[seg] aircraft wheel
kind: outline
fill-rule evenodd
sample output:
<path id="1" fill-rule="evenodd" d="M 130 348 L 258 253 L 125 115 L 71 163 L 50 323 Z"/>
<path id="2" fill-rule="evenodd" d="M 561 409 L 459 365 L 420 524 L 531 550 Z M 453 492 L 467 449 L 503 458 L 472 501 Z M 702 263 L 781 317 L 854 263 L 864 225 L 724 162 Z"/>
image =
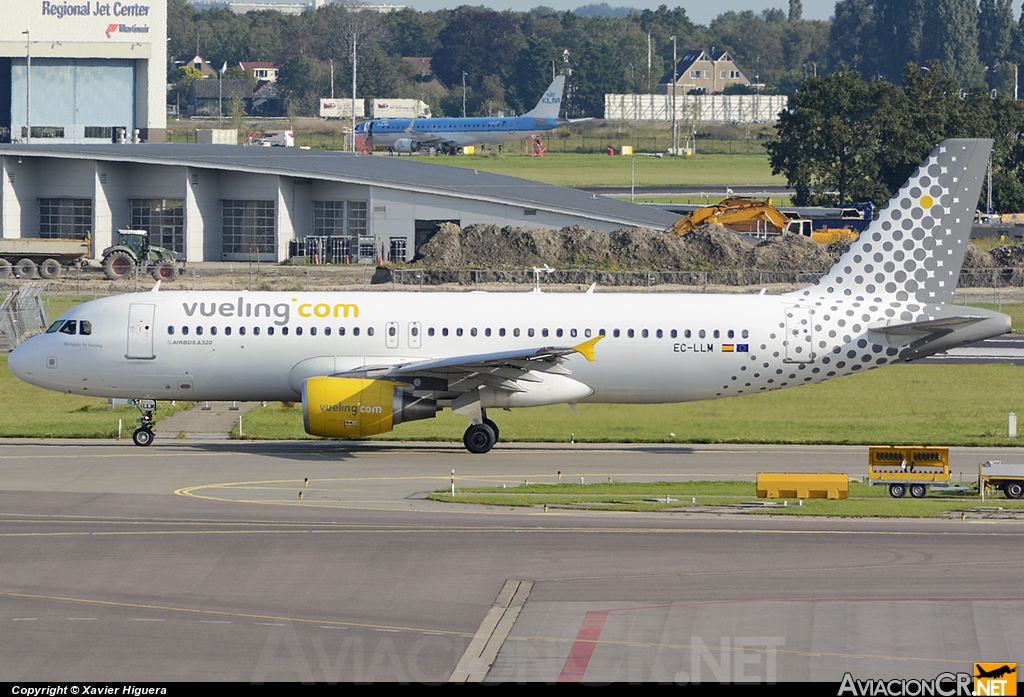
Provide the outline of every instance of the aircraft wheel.
<path id="1" fill-rule="evenodd" d="M 489 419 L 483 418 L 483 423 L 490 427 L 493 432 L 494 432 L 495 442 L 499 441 L 500 436 L 500 432 L 499 428 L 496 423 Z"/>
<path id="2" fill-rule="evenodd" d="M 4 259 L 0 259 L 0 279 L 4 279 L 10 277 L 12 273 L 12 266 L 8 260 Z"/>
<path id="3" fill-rule="evenodd" d="M 153 279 L 159 281 L 174 281 L 176 277 L 177 271 L 173 261 L 165 260 L 154 266 L 151 272 Z"/>
<path id="4" fill-rule="evenodd" d="M 37 267 L 34 261 L 25 257 L 19 261 L 16 266 L 15 269 L 17 277 L 23 279 L 30 279 L 36 276 Z"/>
<path id="5" fill-rule="evenodd" d="M 922 484 L 914 484 L 910 486 L 909 490 L 912 497 L 918 499 L 925 498 L 927 491 L 926 487 Z"/>
<path id="6" fill-rule="evenodd" d="M 1016 482 L 1010 482 L 1005 485 L 1004 491 L 1007 498 L 1016 499 L 1021 499 L 1024 495 L 1024 484 L 1014 481 Z"/>
<path id="7" fill-rule="evenodd" d="M 889 488 L 889 492 L 891 497 L 896 498 L 902 498 L 905 496 L 907 487 L 903 484 L 892 484 Z"/>
<path id="8" fill-rule="evenodd" d="M 53 279 L 59 276 L 61 269 L 60 262 L 52 258 L 48 258 L 39 265 L 38 271 L 41 278 L 46 279 Z"/>
<path id="9" fill-rule="evenodd" d="M 471 425 L 464 434 L 464 444 L 468 451 L 475 454 L 482 454 L 487 452 L 492 448 L 496 441 L 495 433 L 488 424 L 483 423 Z"/>
<path id="10" fill-rule="evenodd" d="M 117 280 L 127 278 L 133 274 L 135 266 L 135 262 L 130 255 L 123 251 L 115 251 L 108 255 L 103 262 L 103 269 L 106 276 L 109 280 Z"/>
<path id="11" fill-rule="evenodd" d="M 133 432 L 133 441 L 135 445 L 144 447 L 149 445 L 153 442 L 154 436 L 154 432 L 146 428 L 139 428 Z"/>

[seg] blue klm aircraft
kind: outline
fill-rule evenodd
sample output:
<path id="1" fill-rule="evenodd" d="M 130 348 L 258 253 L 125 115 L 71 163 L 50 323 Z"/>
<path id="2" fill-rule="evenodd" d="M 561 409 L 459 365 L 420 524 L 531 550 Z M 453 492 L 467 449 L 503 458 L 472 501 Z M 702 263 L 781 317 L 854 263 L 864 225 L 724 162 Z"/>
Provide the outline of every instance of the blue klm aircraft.
<path id="1" fill-rule="evenodd" d="M 372 146 L 390 146 L 400 153 L 412 153 L 424 148 L 436 148 L 446 152 L 467 146 L 485 144 L 495 145 L 520 140 L 545 131 L 553 130 L 569 122 L 559 117 L 565 79 L 564 74 L 555 78 L 533 110 L 521 116 L 512 117 L 425 118 L 421 119 L 382 119 L 366 121 L 356 126 L 356 134 L 366 137 Z"/>

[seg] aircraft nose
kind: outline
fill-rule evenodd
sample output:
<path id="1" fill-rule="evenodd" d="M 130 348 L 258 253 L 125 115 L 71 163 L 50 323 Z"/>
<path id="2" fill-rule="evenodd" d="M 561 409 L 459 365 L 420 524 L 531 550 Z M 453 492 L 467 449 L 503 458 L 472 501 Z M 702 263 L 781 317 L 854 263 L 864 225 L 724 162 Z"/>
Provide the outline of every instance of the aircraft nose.
<path id="1" fill-rule="evenodd" d="M 20 379 L 27 382 L 31 382 L 32 368 L 32 350 L 27 344 L 31 342 L 25 342 L 14 349 L 8 356 L 8 367 L 13 374 Z"/>

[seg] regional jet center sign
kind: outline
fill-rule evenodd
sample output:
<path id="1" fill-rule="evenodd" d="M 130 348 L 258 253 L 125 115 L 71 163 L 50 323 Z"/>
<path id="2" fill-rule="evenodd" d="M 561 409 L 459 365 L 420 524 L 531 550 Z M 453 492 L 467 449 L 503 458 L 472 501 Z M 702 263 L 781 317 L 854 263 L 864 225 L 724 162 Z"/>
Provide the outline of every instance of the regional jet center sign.
<path id="1" fill-rule="evenodd" d="M 152 43 L 163 40 L 166 21 L 166 0 L 3 0 L 6 21 L 0 29 L 0 41 L 9 42 L 26 41 L 25 31 L 29 31 L 33 44 L 39 41 L 110 42 L 122 41 Z"/>

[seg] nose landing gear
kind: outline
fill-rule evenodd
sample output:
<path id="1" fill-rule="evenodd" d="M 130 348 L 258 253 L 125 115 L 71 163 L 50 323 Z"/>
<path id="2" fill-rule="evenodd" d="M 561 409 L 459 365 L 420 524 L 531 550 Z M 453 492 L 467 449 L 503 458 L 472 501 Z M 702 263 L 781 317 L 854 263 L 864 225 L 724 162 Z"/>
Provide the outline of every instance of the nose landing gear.
<path id="1" fill-rule="evenodd" d="M 141 417 L 136 421 L 141 425 L 134 432 L 132 438 L 135 445 L 144 447 L 149 445 L 153 442 L 154 438 L 153 426 L 154 422 L 153 414 L 156 409 L 156 400 L 145 399 L 143 400 L 132 400 L 141 413 Z"/>

